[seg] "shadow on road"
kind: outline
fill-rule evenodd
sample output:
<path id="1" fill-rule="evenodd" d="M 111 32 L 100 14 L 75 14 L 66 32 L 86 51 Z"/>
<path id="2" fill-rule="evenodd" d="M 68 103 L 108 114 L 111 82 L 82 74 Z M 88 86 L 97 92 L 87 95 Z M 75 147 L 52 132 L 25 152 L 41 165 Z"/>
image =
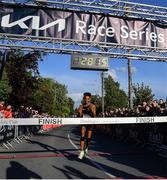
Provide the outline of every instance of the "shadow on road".
<path id="1" fill-rule="evenodd" d="M 42 177 L 30 170 L 26 168 L 26 167 L 15 161 L 11 161 L 10 163 L 10 167 L 8 168 L 7 169 L 6 174 L 6 178 L 9 179 L 30 179 L 34 178 L 38 179 L 42 179 Z"/>
<path id="2" fill-rule="evenodd" d="M 54 152 L 58 152 L 58 148 L 57 150 L 55 147 L 42 143 L 38 141 L 31 140 L 27 140 L 29 143 L 38 145 L 42 147 L 42 148 L 48 150 L 46 151 Z"/>
<path id="3" fill-rule="evenodd" d="M 56 153 L 64 154 L 64 155 L 67 159 L 72 161 L 76 160 L 77 156 L 75 153 L 77 150 L 75 149 L 70 149 L 70 151 L 73 151 L 73 153 L 71 152 L 69 152 L 69 149 L 64 149 L 64 150 L 62 149 L 58 149 L 52 146 L 42 143 L 38 141 L 28 140 L 28 142 L 30 142 L 32 144 L 36 144 L 40 146 L 44 149 L 46 149 L 46 151 Z"/>
<path id="4" fill-rule="evenodd" d="M 12 153 L 16 154 L 20 154 L 35 153 L 44 153 L 55 152 L 55 150 L 31 150 L 17 151 L 13 150 L 15 151 L 10 151 L 0 152 L 0 154 L 3 154 L 1 155 L 6 154 L 10 154 L 8 153 L 12 154 Z M 69 151 L 67 152 L 72 151 L 78 151 L 74 149 L 66 149 L 66 151 Z M 59 152 L 63 152 L 64 150 L 65 149 L 59 149 Z"/>
<path id="5" fill-rule="evenodd" d="M 46 136 L 50 137 L 54 137 L 63 139 L 67 139 L 67 137 L 54 134 L 52 134 L 53 132 L 52 130 L 49 134 L 48 132 L 46 133 L 42 133 L 36 134 L 36 137 L 48 137 Z M 74 140 L 76 139 L 71 139 Z"/>
<path id="6" fill-rule="evenodd" d="M 141 178 L 141 177 L 134 175 L 129 172 L 124 171 L 120 169 L 115 168 L 117 167 L 112 166 L 112 162 L 111 160 L 110 164 L 105 164 L 104 162 L 104 165 L 102 160 L 102 162 L 98 162 L 94 159 L 90 160 L 86 158 L 82 159 L 84 160 L 77 160 L 82 163 L 83 163 L 83 168 L 85 163 L 86 164 L 88 165 L 96 168 L 98 169 L 100 168 L 96 167 L 99 166 L 104 169 L 104 171 L 110 174 L 115 176 L 115 177 L 119 179 L 119 178 L 122 179 L 124 178 L 129 179 L 137 179 Z M 95 166 L 95 165 L 92 161 L 94 161 L 96 164 L 98 166 Z M 102 173 L 104 173 L 103 171 Z"/>
<path id="7" fill-rule="evenodd" d="M 68 166 L 64 166 L 64 168 L 62 169 L 58 167 L 57 167 L 54 165 L 51 166 L 58 170 L 62 172 L 68 179 L 78 178 L 83 179 L 97 179 L 97 177 L 88 176 L 82 172 L 72 167 Z"/>
<path id="8" fill-rule="evenodd" d="M 117 177 L 130 178 L 142 178 L 138 176 L 136 175 L 138 174 L 142 174 L 148 176 L 166 177 L 165 172 L 165 168 L 164 163 L 161 158 L 158 157 L 154 154 L 143 148 L 135 146 L 136 145 L 126 143 L 124 142 L 117 142 L 112 139 L 111 136 L 105 135 L 107 134 L 100 133 L 95 130 L 93 133 L 93 137 L 92 139 L 93 143 L 91 143 L 90 150 L 91 151 L 95 152 L 110 153 L 110 155 L 105 155 L 103 156 L 103 160 L 96 162 L 97 163 L 106 170 Z M 80 131 L 76 128 L 72 130 L 73 138 L 78 137 Z M 98 157 L 94 158 L 98 160 Z"/>

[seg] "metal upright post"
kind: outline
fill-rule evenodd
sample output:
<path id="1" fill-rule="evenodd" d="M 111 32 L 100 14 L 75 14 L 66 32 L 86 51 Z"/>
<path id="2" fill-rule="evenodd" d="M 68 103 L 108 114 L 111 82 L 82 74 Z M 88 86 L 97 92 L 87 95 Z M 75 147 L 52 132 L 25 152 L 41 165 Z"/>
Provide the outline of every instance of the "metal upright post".
<path id="1" fill-rule="evenodd" d="M 132 92 L 133 94 L 132 79 L 132 67 L 131 60 L 128 56 L 127 60 L 128 58 L 128 104 L 129 108 L 133 109 L 133 99 Z M 131 10 L 131 8 L 125 6 L 125 15 L 128 16 L 129 14 L 127 11 Z M 131 54 L 131 50 L 130 51 L 129 49 L 128 54 Z"/>
<path id="2" fill-rule="evenodd" d="M 132 92 L 133 94 L 132 80 L 132 67 L 131 60 L 132 59 L 128 58 L 128 96 L 129 108 L 133 109 L 133 99 Z"/>
<path id="3" fill-rule="evenodd" d="M 102 99 L 102 112 L 104 118 L 104 72 L 102 70 L 101 77 L 101 85 Z"/>

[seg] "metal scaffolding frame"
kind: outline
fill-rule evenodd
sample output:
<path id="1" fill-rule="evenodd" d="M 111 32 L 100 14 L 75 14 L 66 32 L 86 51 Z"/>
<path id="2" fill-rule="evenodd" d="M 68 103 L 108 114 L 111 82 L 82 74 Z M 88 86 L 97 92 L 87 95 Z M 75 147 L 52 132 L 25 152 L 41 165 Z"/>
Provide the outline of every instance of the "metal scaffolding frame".
<path id="1" fill-rule="evenodd" d="M 152 47 L 130 45 L 126 45 L 111 43 L 101 43 L 97 42 L 83 41 L 67 39 L 60 39 L 45 37 L 41 37 L 26 35 L 17 35 L 1 33 L 0 36 L 0 49 L 19 49 L 25 51 L 43 51 L 53 53 L 87 53 L 105 55 L 115 58 L 129 58 L 134 59 L 158 61 L 167 62 L 167 49 Z M 46 3 L 39 2 L 42 0 L 29 0 L 23 5 L 32 6 L 43 6 L 50 7 L 58 9 L 65 9 L 78 11 L 91 12 L 115 15 L 119 17 L 122 16 L 151 20 L 151 21 L 155 20 L 161 23 L 167 23 L 167 8 L 163 7 L 141 4 L 119 0 L 86 0 L 82 1 L 78 0 L 45 0 Z M 1 3 L 6 5 L 8 4 L 12 5 L 16 4 L 17 0 L 13 0 L 13 2 L 8 0 L 2 0 Z"/>
<path id="2" fill-rule="evenodd" d="M 109 14 L 117 16 L 121 16 L 137 18 L 141 19 L 156 20 L 164 21 L 164 23 L 167 23 L 167 7 L 163 7 L 154 5 L 145 4 L 133 2 L 129 2 L 125 0 L 24 0 L 25 3 L 19 3 L 17 4 L 22 4 L 38 6 L 50 7 L 55 8 L 64 9 L 68 9 L 78 11 L 94 12 L 97 13 Z M 2 3 L 6 3 L 15 4 L 19 1 L 15 0 L 2 0 Z"/>
<path id="3" fill-rule="evenodd" d="M 41 51 L 51 53 L 65 53 L 69 54 L 73 53 L 92 54 L 106 55 L 113 58 L 126 58 L 128 57 L 135 60 L 139 59 L 142 60 L 159 61 L 163 62 L 167 62 L 167 49 L 148 47 L 144 46 L 125 45 L 112 43 L 100 42 L 81 41 L 79 40 L 61 39 L 45 37 L 38 37 L 21 35 L 3 34 L 0 33 L 0 49 L 18 49 L 24 51 Z"/>

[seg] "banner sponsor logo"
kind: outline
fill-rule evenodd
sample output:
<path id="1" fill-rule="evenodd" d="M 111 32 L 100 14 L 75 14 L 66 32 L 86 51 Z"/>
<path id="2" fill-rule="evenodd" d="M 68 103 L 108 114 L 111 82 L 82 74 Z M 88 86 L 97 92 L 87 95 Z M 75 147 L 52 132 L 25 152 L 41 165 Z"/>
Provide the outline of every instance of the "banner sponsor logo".
<path id="1" fill-rule="evenodd" d="M 17 125 L 18 123 L 17 119 L 14 119 L 10 120 L 2 118 L 1 120 L 0 118 L 0 126 L 3 125 Z"/>
<path id="2" fill-rule="evenodd" d="M 38 16 L 27 16 L 16 21 L 12 22 L 10 22 L 10 17 L 11 15 L 9 14 L 7 15 L 2 17 L 1 25 L 2 27 L 11 28 L 18 25 L 20 28 L 25 29 L 29 29 L 30 27 L 27 26 L 25 22 L 31 19 L 32 21 L 31 27 L 34 30 L 45 30 L 56 25 L 58 25 L 58 32 L 59 32 L 65 29 L 65 19 L 57 19 L 57 20 L 47 24 L 41 27 L 40 26 L 40 17 Z"/>

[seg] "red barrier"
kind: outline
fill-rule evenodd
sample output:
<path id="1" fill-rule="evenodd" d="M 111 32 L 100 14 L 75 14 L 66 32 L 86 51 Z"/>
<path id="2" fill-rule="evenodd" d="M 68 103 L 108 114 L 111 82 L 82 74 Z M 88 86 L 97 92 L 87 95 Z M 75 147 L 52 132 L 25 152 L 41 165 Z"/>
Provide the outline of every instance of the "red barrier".
<path id="1" fill-rule="evenodd" d="M 57 128 L 63 125 L 52 125 L 52 128 Z"/>
<path id="2" fill-rule="evenodd" d="M 47 130 L 52 129 L 52 125 L 43 125 L 42 128 L 43 130 Z"/>
<path id="3" fill-rule="evenodd" d="M 43 130 L 47 130 L 57 128 L 63 125 L 59 125 L 55 124 L 57 125 L 43 125 L 42 128 Z"/>

